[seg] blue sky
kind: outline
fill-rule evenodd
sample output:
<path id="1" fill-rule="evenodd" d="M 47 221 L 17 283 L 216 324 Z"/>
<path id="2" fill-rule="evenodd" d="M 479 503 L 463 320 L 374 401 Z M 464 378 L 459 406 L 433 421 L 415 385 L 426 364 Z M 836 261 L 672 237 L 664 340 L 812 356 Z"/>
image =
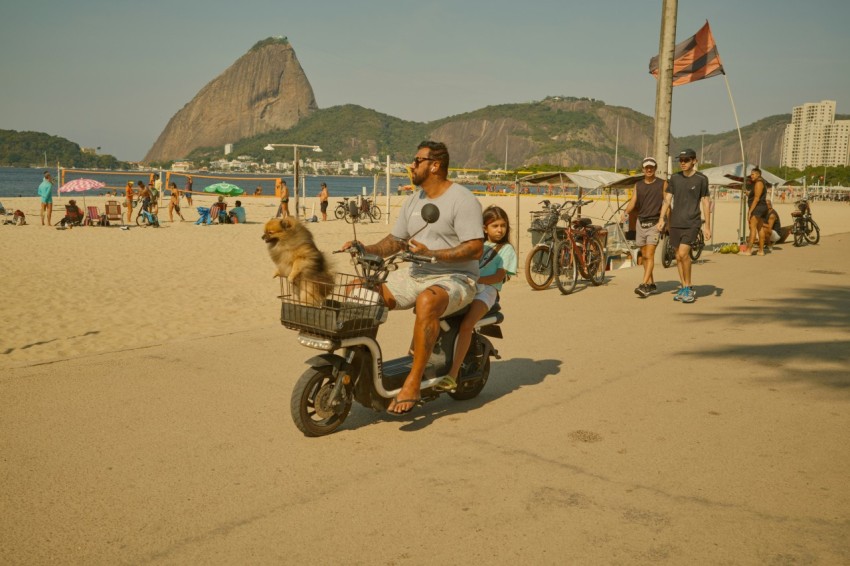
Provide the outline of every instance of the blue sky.
<path id="1" fill-rule="evenodd" d="M 632 108 L 650 116 L 654 113 L 655 81 L 646 69 L 659 44 L 661 0 L 615 0 L 575 3 L 558 0 L 417 0 L 310 1 L 130 0 L 20 1 L 0 0 L 0 81 L 0 129 L 45 131 L 129 160 L 141 160 L 173 114 L 259 40 L 276 35 L 288 36 L 310 81 L 320 108 L 353 103 L 408 120 L 428 121 L 496 104 L 539 100 L 550 95 L 589 97 Z M 839 113 L 850 114 L 850 3 L 845 0 L 812 0 L 804 4 L 763 0 L 679 0 L 677 42 L 693 34 L 709 19 L 726 70 L 742 126 L 772 114 L 789 113 L 794 105 L 836 99 Z M 723 132 L 734 128 L 734 119 L 722 76 L 674 88 L 673 135 Z"/>

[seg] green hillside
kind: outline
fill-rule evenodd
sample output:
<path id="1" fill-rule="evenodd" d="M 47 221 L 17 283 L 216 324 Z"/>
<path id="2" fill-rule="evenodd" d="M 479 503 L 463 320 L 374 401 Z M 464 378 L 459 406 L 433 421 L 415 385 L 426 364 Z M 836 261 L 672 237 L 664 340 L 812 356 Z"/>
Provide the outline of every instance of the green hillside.
<path id="1" fill-rule="evenodd" d="M 35 166 L 43 166 L 46 158 L 48 165 L 53 166 L 58 162 L 67 167 L 97 168 L 108 169 L 126 168 L 128 164 L 119 161 L 111 155 L 101 155 L 83 152 L 79 145 L 64 138 L 39 132 L 7 130 L 0 130 L 0 166 L 24 167 Z"/>

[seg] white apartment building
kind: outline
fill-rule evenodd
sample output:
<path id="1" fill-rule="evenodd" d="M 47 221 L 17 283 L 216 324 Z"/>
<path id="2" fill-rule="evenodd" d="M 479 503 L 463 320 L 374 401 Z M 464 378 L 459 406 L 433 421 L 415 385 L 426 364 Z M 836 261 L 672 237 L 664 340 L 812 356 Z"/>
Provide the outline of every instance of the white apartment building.
<path id="1" fill-rule="evenodd" d="M 803 169 L 808 166 L 847 166 L 850 162 L 850 120 L 835 120 L 836 101 L 825 100 L 818 103 L 808 103 L 792 108 L 792 123 L 787 125 L 783 142 L 781 165 L 798 169 Z"/>

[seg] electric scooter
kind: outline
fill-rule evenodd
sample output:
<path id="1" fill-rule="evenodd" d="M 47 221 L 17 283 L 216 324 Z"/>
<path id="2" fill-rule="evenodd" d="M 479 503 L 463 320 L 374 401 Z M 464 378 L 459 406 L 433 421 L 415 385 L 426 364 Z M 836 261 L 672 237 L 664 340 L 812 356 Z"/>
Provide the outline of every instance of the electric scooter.
<path id="1" fill-rule="evenodd" d="M 348 249 L 357 275 L 338 274 L 332 293 L 318 306 L 302 303 L 286 278 L 281 278 L 282 324 L 287 328 L 299 331 L 298 340 L 303 346 L 325 352 L 306 360 L 309 367 L 298 379 L 291 396 L 290 409 L 295 426 L 306 436 L 323 436 L 333 432 L 346 420 L 354 401 L 377 411 L 384 411 L 399 392 L 410 370 L 413 358 L 409 355 L 385 361 L 377 336 L 380 325 L 387 321 L 388 310 L 379 292 L 388 275 L 403 263 L 431 263 L 435 259 L 403 251 L 386 258 L 367 253 L 355 238 L 355 244 Z M 504 318 L 497 303 L 477 324 L 457 379 L 457 388 L 445 393 L 455 400 L 471 400 L 481 392 L 489 377 L 491 357 L 500 358 L 487 336 L 501 338 L 500 324 Z M 466 308 L 440 320 L 440 332 L 426 367 L 421 384 L 421 402 L 433 401 L 444 393 L 435 387 L 451 368 L 458 331 Z M 427 225 L 439 219 L 439 210 L 434 204 L 426 204 L 420 212 Z M 350 211 L 357 215 L 355 202 Z"/>

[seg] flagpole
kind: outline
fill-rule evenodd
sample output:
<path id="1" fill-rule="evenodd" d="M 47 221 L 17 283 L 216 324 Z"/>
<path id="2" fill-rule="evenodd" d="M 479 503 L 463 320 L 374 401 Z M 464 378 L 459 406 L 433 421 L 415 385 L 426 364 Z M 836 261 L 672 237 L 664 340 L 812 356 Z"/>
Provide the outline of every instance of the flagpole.
<path id="1" fill-rule="evenodd" d="M 744 196 L 746 187 L 746 160 L 741 130 L 737 113 L 727 75 L 724 71 L 723 75 L 732 108 L 738 134 L 742 160 L 742 183 L 739 216 L 738 237 L 739 243 L 744 242 L 745 230 L 745 211 L 746 209 L 744 204 L 745 200 Z"/>

